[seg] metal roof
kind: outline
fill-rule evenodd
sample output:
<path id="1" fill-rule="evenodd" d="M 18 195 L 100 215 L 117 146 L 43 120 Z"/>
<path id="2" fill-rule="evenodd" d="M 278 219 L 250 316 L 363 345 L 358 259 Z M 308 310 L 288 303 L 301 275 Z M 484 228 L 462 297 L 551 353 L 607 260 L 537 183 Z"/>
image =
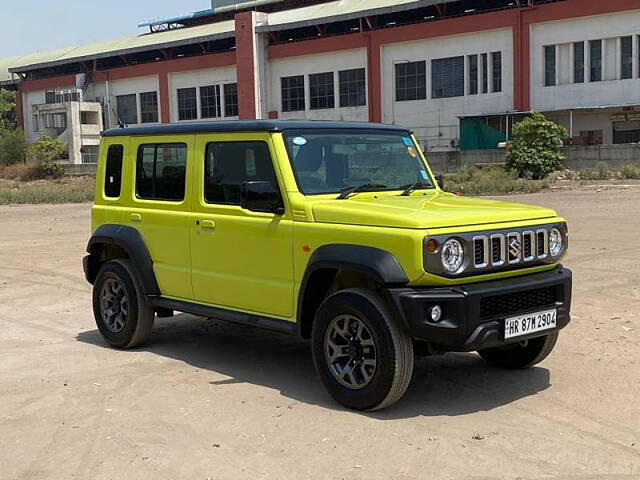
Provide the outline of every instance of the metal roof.
<path id="1" fill-rule="evenodd" d="M 393 13 L 439 4 L 455 2 L 460 0 L 341 0 L 337 1 L 277 12 L 268 14 L 267 25 L 257 26 L 256 31 L 274 31 L 302 27 L 317 24 L 321 19 L 321 23 L 327 23 L 348 20 L 368 16 Z"/>
<path id="2" fill-rule="evenodd" d="M 191 122 L 128 127 L 114 128 L 102 132 L 102 137 L 161 135 L 201 133 L 242 132 L 277 131 L 311 129 L 346 129 L 369 130 L 378 130 L 400 132 L 408 132 L 408 129 L 397 125 L 364 123 L 360 122 L 342 122 L 303 120 L 233 120 L 229 121 Z"/>
<path id="3" fill-rule="evenodd" d="M 17 73 L 32 70 L 38 68 L 43 68 L 80 61 L 104 58 L 116 55 L 124 55 L 159 48 L 169 48 L 194 43 L 194 40 L 205 42 L 222 38 L 228 38 L 233 36 L 235 31 L 235 25 L 233 20 L 197 26 L 193 27 L 176 29 L 163 32 L 130 37 L 45 52 L 16 58 L 14 63 L 10 64 L 9 71 Z"/>

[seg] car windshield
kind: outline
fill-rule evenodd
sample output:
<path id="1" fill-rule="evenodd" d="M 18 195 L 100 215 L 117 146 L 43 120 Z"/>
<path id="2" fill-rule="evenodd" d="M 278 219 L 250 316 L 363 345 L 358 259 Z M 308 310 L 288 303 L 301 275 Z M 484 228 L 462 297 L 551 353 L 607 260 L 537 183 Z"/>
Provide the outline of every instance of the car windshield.
<path id="1" fill-rule="evenodd" d="M 383 132 L 372 130 L 298 130 L 300 131 L 285 131 L 284 138 L 300 191 L 305 194 L 339 193 L 345 189 L 355 188 L 359 191 L 403 190 L 413 185 L 417 188 L 433 188 L 433 183 L 415 144 L 407 133 L 399 132 Z"/>

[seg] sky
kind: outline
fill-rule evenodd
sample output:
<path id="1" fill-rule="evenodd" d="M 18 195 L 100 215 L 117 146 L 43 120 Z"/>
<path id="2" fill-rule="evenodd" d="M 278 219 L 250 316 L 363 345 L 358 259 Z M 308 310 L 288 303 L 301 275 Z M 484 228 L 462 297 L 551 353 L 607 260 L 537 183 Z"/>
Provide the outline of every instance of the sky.
<path id="1" fill-rule="evenodd" d="M 0 0 L 0 58 L 4 58 L 54 49 L 135 35 L 149 30 L 140 29 L 136 26 L 146 20 L 173 16 L 210 8 L 211 4 L 210 0 L 58 0 Z"/>

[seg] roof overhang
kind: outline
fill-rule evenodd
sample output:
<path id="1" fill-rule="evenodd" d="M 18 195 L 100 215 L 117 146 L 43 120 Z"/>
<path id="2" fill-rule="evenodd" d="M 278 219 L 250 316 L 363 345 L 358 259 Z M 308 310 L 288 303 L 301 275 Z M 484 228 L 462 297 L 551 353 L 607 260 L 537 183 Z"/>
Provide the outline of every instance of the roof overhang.
<path id="1" fill-rule="evenodd" d="M 457 2 L 461 0 L 352 0 L 346 1 L 337 1 L 269 14 L 267 23 L 256 27 L 256 32 L 269 32 L 299 28 L 316 25 L 356 19 L 371 16 L 388 14 L 441 4 Z"/>

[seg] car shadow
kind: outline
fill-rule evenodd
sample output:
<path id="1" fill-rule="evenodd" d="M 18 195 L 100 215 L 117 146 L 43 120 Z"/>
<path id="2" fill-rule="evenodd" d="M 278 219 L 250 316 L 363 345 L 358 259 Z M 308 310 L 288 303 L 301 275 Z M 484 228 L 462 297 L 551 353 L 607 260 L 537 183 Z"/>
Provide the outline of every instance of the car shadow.
<path id="1" fill-rule="evenodd" d="M 246 383 L 260 385 L 279 390 L 283 396 L 302 402 L 339 410 L 345 409 L 330 398 L 315 373 L 309 349 L 309 343 L 283 334 L 185 314 L 179 314 L 172 318 L 157 320 L 151 343 L 132 351 L 145 351 L 181 361 L 202 370 L 208 370 L 230 378 L 222 380 L 211 380 L 212 385 Z M 475 353 L 452 353 L 441 356 L 417 357 L 413 379 L 404 398 L 394 406 L 383 411 L 363 414 L 377 419 L 396 419 L 420 416 L 455 416 L 494 409 L 542 391 L 549 387 L 550 375 L 548 369 L 536 367 L 527 370 L 507 371 L 490 367 Z M 76 340 L 105 348 L 109 348 L 97 329 L 79 333 Z"/>

